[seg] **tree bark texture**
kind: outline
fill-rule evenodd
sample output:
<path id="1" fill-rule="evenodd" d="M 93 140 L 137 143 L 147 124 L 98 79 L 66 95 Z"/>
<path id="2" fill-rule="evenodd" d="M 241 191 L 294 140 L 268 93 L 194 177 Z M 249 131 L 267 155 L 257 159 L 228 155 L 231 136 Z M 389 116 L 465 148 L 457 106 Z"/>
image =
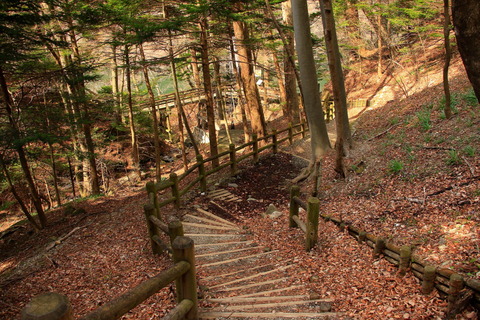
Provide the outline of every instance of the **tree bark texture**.
<path id="1" fill-rule="evenodd" d="M 331 0 L 320 0 L 325 39 L 327 51 L 328 62 L 332 83 L 335 107 L 335 118 L 337 135 L 337 139 L 343 146 L 339 150 L 345 154 L 347 153 L 347 149 L 351 146 L 351 132 L 349 124 L 346 94 L 343 72 L 340 57 L 340 53 L 338 44 L 334 17 L 333 12 L 332 4 Z"/>
<path id="2" fill-rule="evenodd" d="M 286 42 L 284 45 L 284 74 L 285 78 L 286 100 L 287 105 L 290 110 L 291 120 L 292 123 L 296 123 L 300 122 L 300 115 L 299 100 L 297 92 L 297 84 L 296 71 L 293 58 L 294 52 L 294 35 L 292 31 L 286 30 L 284 33 Z M 283 22 L 286 26 L 293 27 L 293 19 L 291 5 L 291 1 L 286 1 L 282 3 L 282 10 Z"/>
<path id="3" fill-rule="evenodd" d="M 480 47 L 478 43 L 480 36 L 480 1 L 476 0 L 452 0 L 452 12 L 454 28 L 459 51 L 463 61 L 469 79 L 472 85 L 478 101 L 480 102 Z"/>
<path id="4" fill-rule="evenodd" d="M 208 21 L 206 16 L 202 16 L 200 23 L 200 41 L 201 51 L 202 71 L 204 80 L 203 82 L 206 99 L 206 108 L 208 127 L 209 136 L 210 156 L 214 156 L 218 155 L 218 149 L 216 132 L 215 127 L 214 100 L 213 100 L 212 87 L 209 64 L 209 54 L 208 37 L 207 33 L 208 29 Z M 219 158 L 212 160 L 213 167 L 217 167 L 219 164 Z"/>
<path id="5" fill-rule="evenodd" d="M 449 0 L 444 0 L 444 27 L 443 25 L 444 33 L 445 59 L 444 63 L 443 72 L 443 85 L 445 97 L 445 104 L 444 108 L 445 116 L 448 120 L 452 117 L 451 104 L 451 98 L 449 82 L 448 76 L 451 57 L 450 34 L 450 9 Z"/>
<path id="6" fill-rule="evenodd" d="M 321 106 L 320 96 L 314 59 L 311 37 L 308 9 L 306 0 L 291 0 L 293 15 L 294 29 L 294 33 L 297 46 L 296 47 L 300 70 L 300 76 L 303 88 L 305 109 L 310 130 L 311 137 L 312 159 L 313 163 L 319 159 L 330 147 L 330 143 L 324 119 L 324 115 Z"/>
<path id="7" fill-rule="evenodd" d="M 266 125 L 263 110 L 260 99 L 260 97 L 254 74 L 252 54 L 249 44 L 248 28 L 243 21 L 233 21 L 233 26 L 235 38 L 235 43 L 237 50 L 237 54 L 242 82 L 244 89 L 246 101 L 246 109 L 250 119 L 253 134 L 256 134 L 261 137 L 266 135 Z M 235 8 L 239 11 L 242 11 L 241 3 L 237 3 Z"/>

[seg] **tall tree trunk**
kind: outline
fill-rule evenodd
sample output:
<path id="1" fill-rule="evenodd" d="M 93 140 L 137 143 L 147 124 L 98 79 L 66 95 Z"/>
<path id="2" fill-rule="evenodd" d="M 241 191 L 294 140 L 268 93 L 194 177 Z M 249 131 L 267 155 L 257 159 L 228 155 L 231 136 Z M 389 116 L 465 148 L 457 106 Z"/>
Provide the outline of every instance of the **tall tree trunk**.
<path id="1" fill-rule="evenodd" d="M 444 0 L 444 24 L 443 28 L 444 32 L 445 59 L 443 70 L 443 85 L 445 97 L 445 105 L 444 110 L 446 118 L 449 119 L 452 117 L 451 104 L 451 98 L 449 82 L 448 76 L 451 57 L 450 34 L 450 11 L 449 0 Z"/>
<path id="2" fill-rule="evenodd" d="M 303 87 L 305 108 L 311 136 L 312 161 L 311 166 L 315 164 L 320 158 L 330 147 L 330 143 L 324 119 L 324 115 L 321 106 L 320 96 L 317 79 L 316 68 L 314 60 L 310 29 L 309 15 L 306 0 L 291 0 L 292 5 L 294 28 L 295 40 L 297 45 L 296 49 L 298 57 L 300 70 L 300 76 Z"/>
<path id="3" fill-rule="evenodd" d="M 30 169 L 25 152 L 24 153 L 23 145 L 16 141 L 17 145 L 14 147 L 16 151 L 20 161 L 21 167 L 31 195 L 33 203 L 37 212 L 39 219 L 41 228 L 45 227 L 47 223 L 47 219 L 41 203 L 40 197 L 36 188 Z M 13 101 L 9 91 L 2 67 L 0 65 L 0 85 L 7 114 L 10 127 L 11 127 L 13 136 L 16 140 L 20 139 L 20 131 L 17 123 L 14 118 L 13 111 Z"/>
<path id="4" fill-rule="evenodd" d="M 60 206 L 61 206 L 61 198 L 59 189 L 58 184 L 58 179 L 56 166 L 56 162 L 54 153 L 54 149 L 51 143 L 48 143 L 49 147 L 51 160 L 52 164 L 52 175 L 54 184 L 54 188 L 56 197 L 57 205 Z"/>
<path id="5" fill-rule="evenodd" d="M 243 89 L 242 80 L 239 73 L 237 66 L 237 62 L 235 54 L 235 50 L 232 31 L 230 29 L 230 52 L 232 64 L 232 68 L 235 76 L 236 82 L 236 87 L 238 99 L 238 104 L 240 108 L 243 126 L 244 136 L 244 140 L 246 143 L 249 139 L 251 131 L 251 128 L 246 115 L 245 105 L 246 103 L 244 97 L 245 97 Z"/>
<path id="6" fill-rule="evenodd" d="M 141 177 L 140 172 L 140 164 L 138 144 L 134 120 L 133 104 L 132 97 L 131 74 L 130 56 L 129 51 L 129 46 L 125 44 L 124 52 L 126 84 L 127 85 L 128 107 L 129 111 L 128 115 L 129 119 L 129 124 L 131 139 L 131 146 L 132 150 L 131 153 L 133 170 L 135 171 L 139 178 Z"/>
<path id="7" fill-rule="evenodd" d="M 193 48 L 191 48 L 190 51 L 192 59 L 192 61 L 191 63 L 193 75 L 195 86 L 196 89 L 200 89 L 202 86 L 200 76 L 200 71 L 198 65 L 198 59 L 196 54 L 197 54 L 196 50 Z"/>
<path id="8" fill-rule="evenodd" d="M 201 51 L 202 71 L 204 80 L 203 82 L 206 99 L 206 107 L 208 127 L 209 136 L 210 156 L 214 156 L 218 155 L 218 151 L 217 138 L 215 127 L 215 122 L 214 105 L 211 80 L 209 64 L 209 52 L 208 37 L 207 33 L 208 29 L 208 21 L 206 15 L 202 15 L 200 22 L 200 41 Z M 212 160 L 212 167 L 218 167 L 219 163 L 219 158 Z"/>
<path id="9" fill-rule="evenodd" d="M 478 39 L 480 39 L 480 1 L 476 0 L 452 0 L 452 9 L 453 21 L 458 47 L 460 53 L 469 79 L 473 87 L 478 102 L 480 102 L 480 47 L 478 44 Z"/>
<path id="10" fill-rule="evenodd" d="M 225 109 L 225 105 L 224 96 L 222 90 L 222 86 L 220 74 L 220 65 L 218 57 L 214 56 L 213 59 L 215 88 L 216 92 L 217 100 L 216 98 L 218 110 L 221 117 L 218 117 L 224 122 L 226 134 L 229 142 L 229 144 L 233 143 L 228 124 L 228 121 Z"/>
<path id="11" fill-rule="evenodd" d="M 293 57 L 294 55 L 294 35 L 292 31 L 286 30 L 284 33 L 285 37 L 284 50 L 284 69 L 286 93 L 286 102 L 292 118 L 291 121 L 297 124 L 300 120 L 299 101 L 297 91 L 297 75 L 296 68 Z M 286 26 L 293 27 L 293 19 L 291 5 L 291 1 L 286 1 L 282 3 L 282 10 L 283 22 Z"/>
<path id="12" fill-rule="evenodd" d="M 345 145 L 338 148 L 343 154 L 346 154 L 351 146 L 351 132 L 349 124 L 346 94 L 343 72 L 341 63 L 334 18 L 332 4 L 331 0 L 320 0 L 320 4 L 322 12 L 322 16 L 329 68 L 332 81 L 333 93 L 335 105 L 335 117 L 337 136 L 337 141 Z M 345 170 L 341 169 L 341 173 Z"/>
<path id="13" fill-rule="evenodd" d="M 290 123 L 293 123 L 292 115 L 291 114 L 289 105 L 287 103 L 287 94 L 284 80 L 284 76 L 280 64 L 276 50 L 272 50 L 272 56 L 275 69 L 277 76 L 278 86 L 280 94 L 280 101 L 282 108 L 283 116 L 288 119 Z"/>
<path id="14" fill-rule="evenodd" d="M 4 174 L 10 188 L 10 191 L 20 206 L 23 212 L 27 218 L 34 228 L 34 229 L 39 230 L 43 228 L 41 225 L 39 225 L 32 215 L 30 213 L 24 202 L 21 198 L 19 194 L 18 194 L 12 181 L 6 165 L 3 160 L 3 159 L 0 158 L 0 163 L 2 167 Z"/>
<path id="15" fill-rule="evenodd" d="M 116 45 L 112 45 L 112 60 L 111 75 L 112 95 L 114 100 L 115 112 L 115 121 L 119 123 L 121 123 L 122 119 L 122 113 L 120 100 L 119 83 L 118 67 L 117 56 L 117 49 Z"/>
<path id="16" fill-rule="evenodd" d="M 82 57 L 81 57 L 78 45 L 77 38 L 73 24 L 72 17 L 68 11 L 67 17 L 69 29 L 70 43 L 74 58 L 73 65 L 75 66 L 74 77 L 76 77 L 75 82 L 72 86 L 75 87 L 76 101 L 79 102 L 79 113 L 85 140 L 85 145 L 87 149 L 87 158 L 90 176 L 89 181 L 91 192 L 93 194 L 100 194 L 100 186 L 96 164 L 95 150 L 93 140 L 91 134 L 91 125 L 88 106 L 85 100 L 87 96 L 85 87 L 84 74 L 82 70 Z M 74 106 L 78 104 L 75 102 Z"/>
<path id="17" fill-rule="evenodd" d="M 182 154 L 184 165 L 184 169 L 187 170 L 188 168 L 188 161 L 186 155 L 185 139 L 184 135 L 182 113 L 183 115 L 183 105 L 181 99 L 178 85 L 176 67 L 174 58 L 173 45 L 171 32 L 172 31 L 168 30 L 169 44 L 169 51 L 171 71 L 172 75 L 172 79 L 174 83 L 175 95 L 175 103 L 177 111 L 178 121 L 178 128 L 180 135 L 180 139 Z M 192 143 L 195 144 L 195 140 L 192 140 Z"/>
<path id="18" fill-rule="evenodd" d="M 266 125 L 262 106 L 260 101 L 260 97 L 254 74 L 253 65 L 252 53 L 250 49 L 248 31 L 246 24 L 242 21 L 233 21 L 233 26 L 235 38 L 235 42 L 237 49 L 238 59 L 240 63 L 240 74 L 244 88 L 246 100 L 246 107 L 250 120 L 253 133 L 257 134 L 259 137 L 267 135 Z M 241 3 L 237 3 L 236 8 L 240 13 L 243 8 Z"/>
<path id="19" fill-rule="evenodd" d="M 140 56 L 142 63 L 142 68 L 144 76 L 145 82 L 149 96 L 149 102 L 152 114 L 153 124 L 154 137 L 153 137 L 155 152 L 155 175 L 157 182 L 161 182 L 161 159 L 160 144 L 159 123 L 157 115 L 155 96 L 151 85 L 148 72 L 148 68 L 146 64 L 146 60 L 144 51 L 143 44 L 138 44 Z"/>

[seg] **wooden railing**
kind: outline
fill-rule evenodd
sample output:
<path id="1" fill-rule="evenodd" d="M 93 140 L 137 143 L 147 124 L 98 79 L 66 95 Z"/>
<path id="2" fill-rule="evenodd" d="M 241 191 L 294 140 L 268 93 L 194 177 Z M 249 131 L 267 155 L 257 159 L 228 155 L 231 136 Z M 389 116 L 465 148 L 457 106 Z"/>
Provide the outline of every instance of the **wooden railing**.
<path id="1" fill-rule="evenodd" d="M 300 194 L 300 188 L 297 186 L 293 186 L 291 189 L 289 221 L 289 227 L 293 228 L 298 227 L 306 234 L 305 249 L 309 251 L 317 244 L 318 238 L 319 204 L 319 199 L 315 197 L 309 197 L 307 205 L 298 197 Z M 307 221 L 305 224 L 299 217 L 299 209 L 300 207 L 304 208 L 307 212 Z"/>
<path id="2" fill-rule="evenodd" d="M 177 306 L 163 319 L 198 319 L 197 288 L 195 270 L 194 245 L 193 240 L 187 237 L 179 236 L 172 241 L 172 249 L 174 261 L 174 266 L 163 272 L 155 276 L 144 281 L 132 289 L 81 318 L 81 320 L 111 320 L 118 319 L 129 311 L 175 280 L 177 293 Z M 33 298 L 22 311 L 22 320 L 39 320 L 43 319 L 56 320 L 73 320 L 72 310 L 67 297 L 56 293 L 49 292 L 40 295 Z"/>
<path id="3" fill-rule="evenodd" d="M 423 259 L 417 256 L 412 254 L 412 246 L 405 245 L 400 247 L 386 241 L 385 239 L 366 232 L 352 226 L 339 219 L 323 214 L 319 214 L 326 221 L 330 221 L 337 225 L 341 231 L 345 230 L 360 243 L 364 243 L 372 248 L 374 257 L 378 257 L 382 254 L 385 259 L 399 268 L 399 275 L 403 276 L 410 270 L 416 277 L 422 281 L 422 286 L 421 290 L 423 294 L 430 294 L 435 287 L 441 294 L 446 295 L 448 303 L 447 318 L 451 319 L 466 306 L 471 303 L 476 309 L 480 308 L 480 281 L 475 279 L 464 279 L 461 275 L 449 269 L 431 265 L 423 261 Z M 303 229 L 298 223 L 298 213 L 299 207 L 304 208 L 308 213 L 311 209 L 310 199 L 308 205 L 299 198 L 300 190 L 298 186 L 292 186 L 290 196 L 290 226 L 294 227 L 298 225 Z"/>
<path id="4" fill-rule="evenodd" d="M 182 197 L 194 187 L 198 184 L 201 192 L 206 192 L 207 188 L 207 177 L 225 168 L 230 168 L 229 172 L 232 176 L 238 174 L 238 164 L 248 158 L 252 158 L 254 162 L 258 161 L 260 153 L 271 148 L 274 154 L 278 152 L 278 147 L 287 140 L 291 145 L 295 136 L 300 135 L 304 138 L 308 129 L 306 124 L 303 122 L 296 125 L 291 125 L 287 128 L 278 132 L 275 130 L 270 134 L 260 138 L 253 134 L 252 140 L 237 147 L 230 143 L 229 150 L 205 159 L 200 155 L 196 157 L 196 163 L 178 177 L 176 173 L 171 173 L 169 179 L 155 183 L 156 182 L 148 182 L 146 186 L 149 200 L 149 204 L 153 207 L 154 216 L 161 221 L 160 208 L 172 203 L 176 208 L 180 207 Z M 171 195 L 160 201 L 158 193 L 167 189 L 171 189 Z M 211 164 L 215 160 L 224 162 L 215 167 Z M 193 180 L 186 182 L 188 177 L 195 174 L 197 175 Z M 248 148 L 252 151 L 244 153 Z M 264 145 L 260 146 L 264 142 Z"/>

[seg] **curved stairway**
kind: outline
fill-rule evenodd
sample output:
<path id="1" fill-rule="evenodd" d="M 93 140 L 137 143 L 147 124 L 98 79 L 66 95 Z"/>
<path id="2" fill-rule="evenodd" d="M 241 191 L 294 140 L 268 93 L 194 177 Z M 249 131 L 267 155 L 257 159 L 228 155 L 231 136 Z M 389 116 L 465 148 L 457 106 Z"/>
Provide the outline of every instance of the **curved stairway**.
<path id="1" fill-rule="evenodd" d="M 309 295 L 306 288 L 295 275 L 295 265 L 290 261 L 286 261 L 273 251 L 259 245 L 253 241 L 253 236 L 233 223 L 204 210 L 198 209 L 193 213 L 185 215 L 183 223 L 186 236 L 191 237 L 195 243 L 197 273 L 201 292 L 200 309 L 200 319 L 337 319 L 339 314 L 331 311 L 331 300 L 321 299 L 316 295 Z"/>

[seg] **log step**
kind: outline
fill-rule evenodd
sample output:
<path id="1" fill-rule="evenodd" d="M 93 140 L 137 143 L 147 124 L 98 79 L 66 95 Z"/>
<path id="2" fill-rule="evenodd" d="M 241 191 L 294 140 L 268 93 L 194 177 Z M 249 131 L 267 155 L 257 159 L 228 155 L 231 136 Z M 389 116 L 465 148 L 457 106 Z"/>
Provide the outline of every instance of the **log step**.
<path id="1" fill-rule="evenodd" d="M 233 223 L 227 220 L 217 216 L 207 211 L 200 208 L 197 208 L 197 211 L 208 217 L 232 226 L 236 228 L 238 227 Z"/>
<path id="2" fill-rule="evenodd" d="M 318 319 L 329 317 L 337 317 L 341 315 L 340 313 L 331 312 L 309 313 L 297 313 L 277 312 L 273 312 L 269 313 L 265 312 L 264 313 L 258 312 L 217 312 L 201 312 L 199 315 L 200 319 L 223 319 L 221 318 L 229 319 L 236 318 L 269 319 L 294 318 L 298 318 L 303 317 L 311 319 L 320 318 Z"/>
<path id="3" fill-rule="evenodd" d="M 225 227 L 229 227 L 237 229 L 239 228 L 230 224 L 226 224 L 226 223 L 213 220 L 202 217 L 196 215 L 188 214 L 187 214 L 183 217 L 191 219 L 198 221 L 201 221 L 206 223 Z"/>
<path id="4" fill-rule="evenodd" d="M 271 270 L 265 272 L 257 273 L 253 275 L 241 278 L 223 283 L 218 284 L 213 286 L 208 287 L 212 289 L 225 286 L 232 284 L 244 282 L 259 277 L 265 276 L 272 273 L 283 271 L 291 267 L 291 265 Z"/>
<path id="5" fill-rule="evenodd" d="M 233 263 L 244 260 L 254 258 L 256 258 L 271 254 L 278 251 L 270 251 L 268 252 L 251 255 L 240 257 L 222 261 L 211 263 L 206 264 L 202 264 L 201 267 L 208 268 L 206 267 L 211 267 L 215 266 L 228 264 Z"/>
<path id="6" fill-rule="evenodd" d="M 265 303 L 261 303 L 255 304 L 257 303 L 244 304 L 232 306 L 226 306 L 223 311 L 237 311 L 253 309 L 274 308 L 281 308 L 291 306 L 307 305 L 308 304 L 311 306 L 318 306 L 323 305 L 324 308 L 329 311 L 331 308 L 331 304 L 332 300 L 326 300 L 319 299 L 315 300 L 303 300 L 289 301 L 279 302 Z"/>

